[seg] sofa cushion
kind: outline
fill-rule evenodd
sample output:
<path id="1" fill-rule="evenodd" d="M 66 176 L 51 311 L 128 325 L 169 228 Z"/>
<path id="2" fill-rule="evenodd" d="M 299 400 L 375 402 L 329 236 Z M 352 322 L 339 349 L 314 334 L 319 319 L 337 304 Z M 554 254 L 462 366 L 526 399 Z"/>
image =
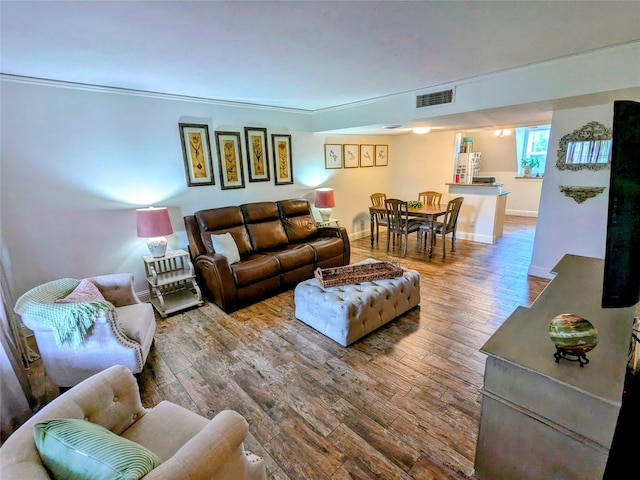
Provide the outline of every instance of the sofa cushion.
<path id="1" fill-rule="evenodd" d="M 153 408 L 149 410 L 129 428 L 122 433 L 123 437 L 142 445 L 156 454 L 164 461 L 170 459 L 176 452 L 209 423 L 208 419 L 188 410 L 183 407 L 167 401 L 162 401 Z"/>
<path id="2" fill-rule="evenodd" d="M 278 249 L 288 243 L 288 239 L 281 221 L 276 203 L 272 202 L 258 202 L 256 203 L 245 204 L 240 206 L 244 217 L 246 226 L 254 251 L 258 252 Z"/>
<path id="3" fill-rule="evenodd" d="M 53 419 L 34 424 L 34 437 L 36 446 L 44 464 L 57 480 L 87 479 L 140 479 L 163 461 L 155 454 L 141 445 L 117 435 L 100 425 L 79 419 Z"/>
<path id="4" fill-rule="evenodd" d="M 240 287 L 259 282 L 266 279 L 278 276 L 280 272 L 280 266 L 278 261 L 275 257 L 268 255 L 254 254 L 231 266 L 237 288 Z"/>
<path id="5" fill-rule="evenodd" d="M 304 199 L 293 199 L 291 200 L 284 200 L 276 202 L 278 206 L 284 228 L 290 243 L 301 243 L 316 238 L 318 233 L 318 229 L 310 208 L 308 201 Z"/>
<path id="6" fill-rule="evenodd" d="M 308 242 L 308 243 L 314 250 L 316 254 L 316 263 L 320 263 L 328 259 L 336 257 L 344 254 L 344 244 L 343 239 L 336 237 L 320 237 L 315 240 Z"/>
<path id="7" fill-rule="evenodd" d="M 287 272 L 309 264 L 312 268 L 315 261 L 315 253 L 312 247 L 306 244 L 298 244 L 296 245 L 288 245 L 284 248 L 275 252 L 269 252 L 268 254 L 277 258 L 282 272 Z"/>
<path id="8" fill-rule="evenodd" d="M 238 248 L 232 235 L 228 231 L 224 234 L 220 235 L 211 235 L 211 239 L 213 247 L 216 253 L 226 256 L 230 265 L 239 261 L 240 261 L 240 256 Z"/>
<path id="9" fill-rule="evenodd" d="M 251 253 L 253 249 L 248 233 L 245 226 L 242 210 L 236 206 L 231 206 L 198 211 L 194 215 L 200 230 L 202 242 L 209 253 L 213 253 L 215 251 L 211 237 L 213 235 L 223 234 L 229 232 L 233 237 L 241 257 Z"/>

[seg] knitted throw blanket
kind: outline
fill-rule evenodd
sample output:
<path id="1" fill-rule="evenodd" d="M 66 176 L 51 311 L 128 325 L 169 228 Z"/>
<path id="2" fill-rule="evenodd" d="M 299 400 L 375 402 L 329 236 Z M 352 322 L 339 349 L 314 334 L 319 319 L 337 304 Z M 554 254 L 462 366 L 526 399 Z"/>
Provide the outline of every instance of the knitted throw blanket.
<path id="1" fill-rule="evenodd" d="M 73 291 L 79 284 L 81 280 L 66 278 L 52 281 L 36 287 L 22 295 L 17 301 L 14 311 L 20 315 L 40 322 L 52 329 L 58 346 L 67 345 L 77 349 L 94 323 L 100 310 L 115 311 L 114 305 L 106 301 L 96 301 L 73 303 L 54 303 L 58 299 L 63 298 Z"/>

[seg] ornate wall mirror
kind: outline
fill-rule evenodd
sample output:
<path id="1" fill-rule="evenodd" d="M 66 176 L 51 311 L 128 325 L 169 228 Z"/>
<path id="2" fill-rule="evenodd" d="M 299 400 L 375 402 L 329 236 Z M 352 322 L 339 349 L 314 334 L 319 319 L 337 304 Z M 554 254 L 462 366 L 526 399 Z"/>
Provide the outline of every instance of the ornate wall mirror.
<path id="1" fill-rule="evenodd" d="M 562 137 L 559 143 L 556 166 L 560 170 L 580 170 L 584 169 L 595 170 L 606 168 L 610 165 L 611 158 L 612 130 L 599 123 L 595 122 L 590 122 L 579 129 L 572 132 Z"/>

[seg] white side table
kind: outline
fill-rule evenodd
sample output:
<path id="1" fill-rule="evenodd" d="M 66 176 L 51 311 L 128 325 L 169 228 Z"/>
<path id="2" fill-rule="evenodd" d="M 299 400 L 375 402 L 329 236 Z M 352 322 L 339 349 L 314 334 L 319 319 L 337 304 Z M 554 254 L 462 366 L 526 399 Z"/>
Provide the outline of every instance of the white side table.
<path id="1" fill-rule="evenodd" d="M 163 318 L 172 313 L 194 306 L 201 306 L 203 302 L 201 292 L 195 280 L 194 270 L 187 251 L 179 250 L 168 251 L 163 257 L 156 258 L 151 255 L 143 256 L 149 291 L 150 301 Z"/>
<path id="2" fill-rule="evenodd" d="M 332 226 L 332 224 L 336 224 L 333 226 L 339 227 L 339 219 L 333 218 L 329 219 L 331 220 L 326 221 L 322 221 L 316 222 L 317 227 L 323 227 Z"/>

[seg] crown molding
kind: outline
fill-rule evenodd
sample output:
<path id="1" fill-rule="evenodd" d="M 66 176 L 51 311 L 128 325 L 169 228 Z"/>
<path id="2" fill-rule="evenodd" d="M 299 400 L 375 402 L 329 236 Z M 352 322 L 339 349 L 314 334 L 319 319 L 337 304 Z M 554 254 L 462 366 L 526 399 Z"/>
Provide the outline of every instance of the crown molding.
<path id="1" fill-rule="evenodd" d="M 300 114 L 312 114 L 314 111 L 301 109 L 256 104 L 245 102 L 237 102 L 190 96 L 149 91 L 96 85 L 24 76 L 2 73 L 0 73 L 0 80 L 9 82 L 48 87 L 72 89 L 93 92 L 136 96 L 141 97 L 183 101 L 215 105 L 257 109 L 262 110 L 276 111 Z"/>

